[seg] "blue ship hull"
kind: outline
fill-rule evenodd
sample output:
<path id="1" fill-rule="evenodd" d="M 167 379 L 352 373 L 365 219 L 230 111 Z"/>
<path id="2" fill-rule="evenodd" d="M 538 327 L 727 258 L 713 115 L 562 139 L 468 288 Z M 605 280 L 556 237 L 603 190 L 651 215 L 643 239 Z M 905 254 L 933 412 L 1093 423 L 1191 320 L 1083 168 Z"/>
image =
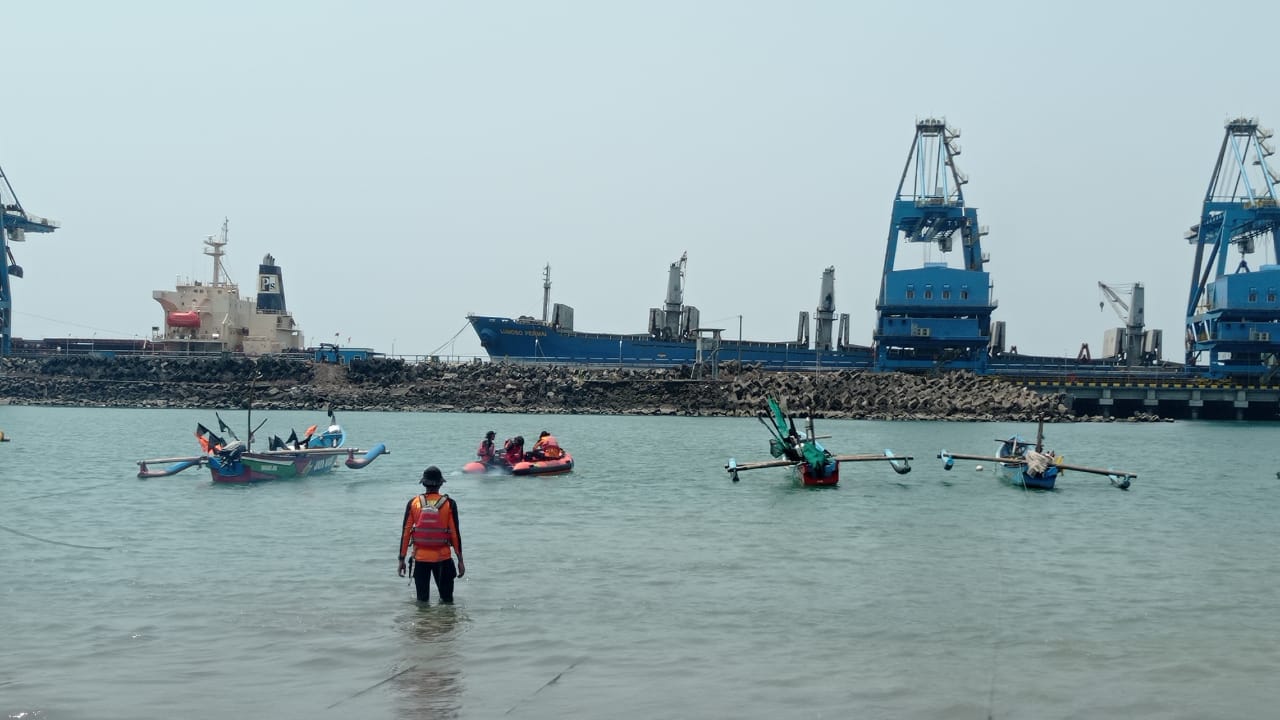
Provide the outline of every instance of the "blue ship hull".
<path id="1" fill-rule="evenodd" d="M 672 367 L 697 363 L 699 339 L 659 339 L 646 334 L 616 334 L 570 331 L 533 319 L 516 319 L 473 315 L 468 318 L 490 360 L 526 363 L 637 367 Z M 720 363 L 739 361 L 773 370 L 831 368 L 871 368 L 873 351 L 868 347 L 850 346 L 829 350 L 819 350 L 794 342 L 743 341 L 722 339 L 716 358 Z M 712 361 L 710 344 L 703 340 L 702 361 L 708 363 Z"/>

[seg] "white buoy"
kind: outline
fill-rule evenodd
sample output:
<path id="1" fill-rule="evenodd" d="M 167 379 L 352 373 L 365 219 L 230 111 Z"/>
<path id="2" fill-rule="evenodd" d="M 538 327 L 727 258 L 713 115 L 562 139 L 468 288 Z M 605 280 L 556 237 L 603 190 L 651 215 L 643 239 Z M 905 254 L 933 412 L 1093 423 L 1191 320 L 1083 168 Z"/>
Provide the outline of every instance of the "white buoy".
<path id="1" fill-rule="evenodd" d="M 979 472 L 983 471 L 984 467 L 980 464 L 975 466 L 975 471 L 979 471 Z"/>

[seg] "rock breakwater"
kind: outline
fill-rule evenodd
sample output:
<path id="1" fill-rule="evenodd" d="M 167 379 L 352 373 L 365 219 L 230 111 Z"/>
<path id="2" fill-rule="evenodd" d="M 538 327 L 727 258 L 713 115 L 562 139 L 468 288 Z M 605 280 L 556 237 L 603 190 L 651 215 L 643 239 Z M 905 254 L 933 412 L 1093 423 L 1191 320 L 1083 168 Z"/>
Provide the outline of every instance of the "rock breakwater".
<path id="1" fill-rule="evenodd" d="M 719 416 L 752 416 L 761 409 L 766 394 L 784 398 L 792 411 L 816 417 L 888 420 L 1025 421 L 1072 421 L 1101 419 L 1074 415 L 1065 396 L 1044 394 L 995 378 L 958 371 L 929 376 L 861 371 L 769 372 L 727 363 L 716 380 L 692 378 L 689 369 L 637 369 L 432 362 L 412 364 L 396 359 L 376 359 L 337 366 L 281 357 L 247 358 L 123 357 L 62 356 L 49 358 L 0 358 L 0 402 L 14 404 L 155 408 L 245 408 L 251 400 L 255 408 L 310 410 L 331 406 L 345 410 Z M 1157 420 L 1156 416 L 1139 416 L 1136 420 Z"/>

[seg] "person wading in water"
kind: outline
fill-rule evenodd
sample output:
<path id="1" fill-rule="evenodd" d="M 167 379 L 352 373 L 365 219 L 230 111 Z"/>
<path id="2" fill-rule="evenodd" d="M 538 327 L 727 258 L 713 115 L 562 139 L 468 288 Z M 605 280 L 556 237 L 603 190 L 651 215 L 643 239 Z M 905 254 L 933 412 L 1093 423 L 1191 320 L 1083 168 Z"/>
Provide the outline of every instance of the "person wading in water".
<path id="1" fill-rule="evenodd" d="M 409 499 L 405 509 L 400 540 L 398 573 L 402 578 L 408 573 L 414 578 L 418 602 L 428 602 L 433 578 L 442 603 L 453 603 L 454 580 L 465 575 L 456 501 L 439 491 L 445 481 L 439 468 L 431 465 L 423 472 L 421 483 L 427 492 Z M 410 544 L 414 545 L 411 560 L 411 568 L 405 564 Z M 456 568 L 453 559 L 454 553 L 457 557 Z"/>

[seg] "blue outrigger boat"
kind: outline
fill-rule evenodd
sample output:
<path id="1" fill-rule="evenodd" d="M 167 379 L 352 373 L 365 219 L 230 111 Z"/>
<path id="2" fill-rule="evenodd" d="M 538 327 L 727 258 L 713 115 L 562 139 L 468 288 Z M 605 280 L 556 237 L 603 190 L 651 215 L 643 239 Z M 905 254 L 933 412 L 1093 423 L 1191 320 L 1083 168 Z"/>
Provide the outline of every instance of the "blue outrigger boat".
<path id="1" fill-rule="evenodd" d="M 1060 454 L 1044 450 L 1043 417 L 1039 422 L 1036 440 L 1032 442 L 1024 441 L 1018 434 L 996 442 L 1001 443 L 998 456 L 989 456 L 952 453 L 944 449 L 937 456 L 944 461 L 944 470 L 952 470 L 955 459 L 978 460 L 992 463 L 999 478 L 1009 484 L 1027 489 L 1054 490 L 1058 479 L 1068 470 L 1108 476 L 1113 486 L 1127 491 L 1137 475 L 1131 472 L 1066 464 Z"/>
<path id="2" fill-rule="evenodd" d="M 345 447 L 346 433 L 336 422 L 332 409 L 327 412 L 331 423 L 324 431 L 316 432 L 318 426 L 312 425 L 300 439 L 292 432 L 288 440 L 271 437 L 268 450 L 252 451 L 252 441 L 257 428 L 250 427 L 246 441 L 241 441 L 218 416 L 220 430 L 231 435 L 233 441 L 227 442 L 199 423 L 194 433 L 204 454 L 195 456 L 151 459 L 139 461 L 138 479 L 146 479 L 172 476 L 192 467 L 208 466 L 213 481 L 219 483 L 248 483 L 274 479 L 294 479 L 330 472 L 344 455 L 347 468 L 358 469 L 365 467 L 381 455 L 390 453 L 382 442 L 367 450 Z M 150 465 L 165 465 L 154 470 Z"/>

